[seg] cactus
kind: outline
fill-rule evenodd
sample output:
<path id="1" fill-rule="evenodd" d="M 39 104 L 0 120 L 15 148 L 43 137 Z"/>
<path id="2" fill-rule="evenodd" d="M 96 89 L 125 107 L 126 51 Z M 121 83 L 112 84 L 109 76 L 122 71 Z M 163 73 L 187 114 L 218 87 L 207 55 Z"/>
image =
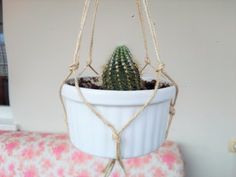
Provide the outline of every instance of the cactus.
<path id="1" fill-rule="evenodd" d="M 111 58 L 105 68 L 102 75 L 103 87 L 104 89 L 111 90 L 140 90 L 141 88 L 141 80 L 139 71 L 137 66 L 133 60 L 132 59 L 132 55 L 128 48 L 125 46 L 120 46 L 115 49 L 115 50 Z"/>

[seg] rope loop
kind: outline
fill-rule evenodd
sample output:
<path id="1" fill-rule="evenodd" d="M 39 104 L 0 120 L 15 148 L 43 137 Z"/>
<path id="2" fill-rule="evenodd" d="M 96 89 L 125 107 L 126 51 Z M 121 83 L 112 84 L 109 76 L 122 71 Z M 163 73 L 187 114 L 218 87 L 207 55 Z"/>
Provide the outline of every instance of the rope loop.
<path id="1" fill-rule="evenodd" d="M 112 136 L 113 140 L 117 143 L 120 144 L 121 140 L 120 135 L 118 133 L 114 132 L 113 131 Z"/>
<path id="2" fill-rule="evenodd" d="M 162 72 L 164 70 L 165 66 L 162 62 L 161 64 L 158 65 L 156 71 L 157 72 Z"/>
<path id="3" fill-rule="evenodd" d="M 69 69 L 72 73 L 73 72 L 79 69 L 79 63 L 75 63 L 71 65 L 70 65 Z"/>

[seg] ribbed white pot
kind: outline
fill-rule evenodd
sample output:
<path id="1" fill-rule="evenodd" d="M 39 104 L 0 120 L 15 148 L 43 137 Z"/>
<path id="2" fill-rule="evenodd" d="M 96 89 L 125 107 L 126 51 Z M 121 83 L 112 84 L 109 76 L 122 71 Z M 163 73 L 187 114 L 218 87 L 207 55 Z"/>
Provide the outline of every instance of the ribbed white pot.
<path id="1" fill-rule="evenodd" d="M 115 148 L 115 144 L 112 138 L 112 131 L 107 127 L 97 118 L 95 114 L 90 111 L 88 107 L 84 104 L 75 87 L 65 84 L 62 90 L 62 94 L 67 111 L 70 139 L 74 146 L 87 153 L 101 157 L 114 158 L 116 157 Z M 175 95 L 175 87 L 169 87 L 167 88 L 159 89 L 158 93 L 151 103 L 123 133 L 121 139 L 121 154 L 122 158 L 128 158 L 141 156 L 149 153 L 159 148 L 165 139 L 165 133 L 167 125 L 170 101 Z M 139 109 L 150 96 L 154 90 L 126 91 L 112 91 L 81 88 L 82 93 L 87 99 L 96 109 L 98 111 L 119 130 L 125 125 L 131 116 L 133 114 Z"/>

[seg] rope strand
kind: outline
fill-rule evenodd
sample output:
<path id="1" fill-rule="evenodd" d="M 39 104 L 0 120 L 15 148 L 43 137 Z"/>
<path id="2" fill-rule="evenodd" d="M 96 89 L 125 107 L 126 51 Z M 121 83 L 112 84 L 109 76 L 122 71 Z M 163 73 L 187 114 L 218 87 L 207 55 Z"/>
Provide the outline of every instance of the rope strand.
<path id="1" fill-rule="evenodd" d="M 86 65 L 79 74 L 80 77 L 87 69 L 88 68 L 90 68 L 96 75 L 100 75 L 99 74 L 94 68 L 92 65 L 93 59 L 93 53 L 94 41 L 94 37 L 96 24 L 97 14 L 99 6 L 100 0 L 96 0 L 95 3 L 95 7 L 93 16 L 92 25 L 92 29 L 90 43 L 89 52 L 89 56 L 87 60 L 87 64 Z"/>
<path id="2" fill-rule="evenodd" d="M 74 55 L 74 64 L 78 64 L 79 66 L 79 53 L 81 46 L 82 37 L 85 25 L 85 24 L 87 17 L 90 4 L 90 0 L 85 0 L 85 2 L 82 15 L 81 19 L 80 30 L 77 38 L 75 50 Z"/>
<path id="3" fill-rule="evenodd" d="M 142 33 L 144 45 L 146 55 L 145 60 L 145 64 L 147 67 L 148 63 L 149 65 L 151 61 L 150 60 L 149 54 L 147 41 L 147 37 L 144 23 L 144 19 L 141 5 L 141 0 L 136 0 L 136 4 L 139 16 L 139 21 L 140 21 Z"/>
<path id="4" fill-rule="evenodd" d="M 163 64 L 162 63 L 159 50 L 159 45 L 157 40 L 157 36 L 154 25 L 152 20 L 150 11 L 149 4 L 147 0 L 143 0 L 143 3 L 146 16 L 149 26 L 152 37 L 153 42 L 156 55 L 156 58 L 159 64 Z"/>

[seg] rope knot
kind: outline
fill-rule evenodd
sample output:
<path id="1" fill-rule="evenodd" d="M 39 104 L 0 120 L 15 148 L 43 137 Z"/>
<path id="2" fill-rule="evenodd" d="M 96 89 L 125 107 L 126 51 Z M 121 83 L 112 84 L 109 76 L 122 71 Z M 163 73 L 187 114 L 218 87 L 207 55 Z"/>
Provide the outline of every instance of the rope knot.
<path id="1" fill-rule="evenodd" d="M 112 135 L 113 140 L 117 143 L 120 144 L 120 135 L 117 133 L 113 132 Z"/>
<path id="2" fill-rule="evenodd" d="M 160 72 L 164 70 L 163 69 L 165 68 L 165 65 L 162 63 L 158 65 L 156 72 Z"/>
<path id="3" fill-rule="evenodd" d="M 77 63 L 72 64 L 69 68 L 71 70 L 69 71 L 74 71 L 78 70 L 79 66 L 79 64 Z"/>
<path id="4" fill-rule="evenodd" d="M 175 106 L 170 106 L 169 114 L 170 113 L 173 117 L 176 113 L 176 111 L 174 107 Z"/>
<path id="5" fill-rule="evenodd" d="M 148 65 L 151 63 L 150 60 L 151 59 L 147 56 L 145 60 L 145 64 Z"/>

